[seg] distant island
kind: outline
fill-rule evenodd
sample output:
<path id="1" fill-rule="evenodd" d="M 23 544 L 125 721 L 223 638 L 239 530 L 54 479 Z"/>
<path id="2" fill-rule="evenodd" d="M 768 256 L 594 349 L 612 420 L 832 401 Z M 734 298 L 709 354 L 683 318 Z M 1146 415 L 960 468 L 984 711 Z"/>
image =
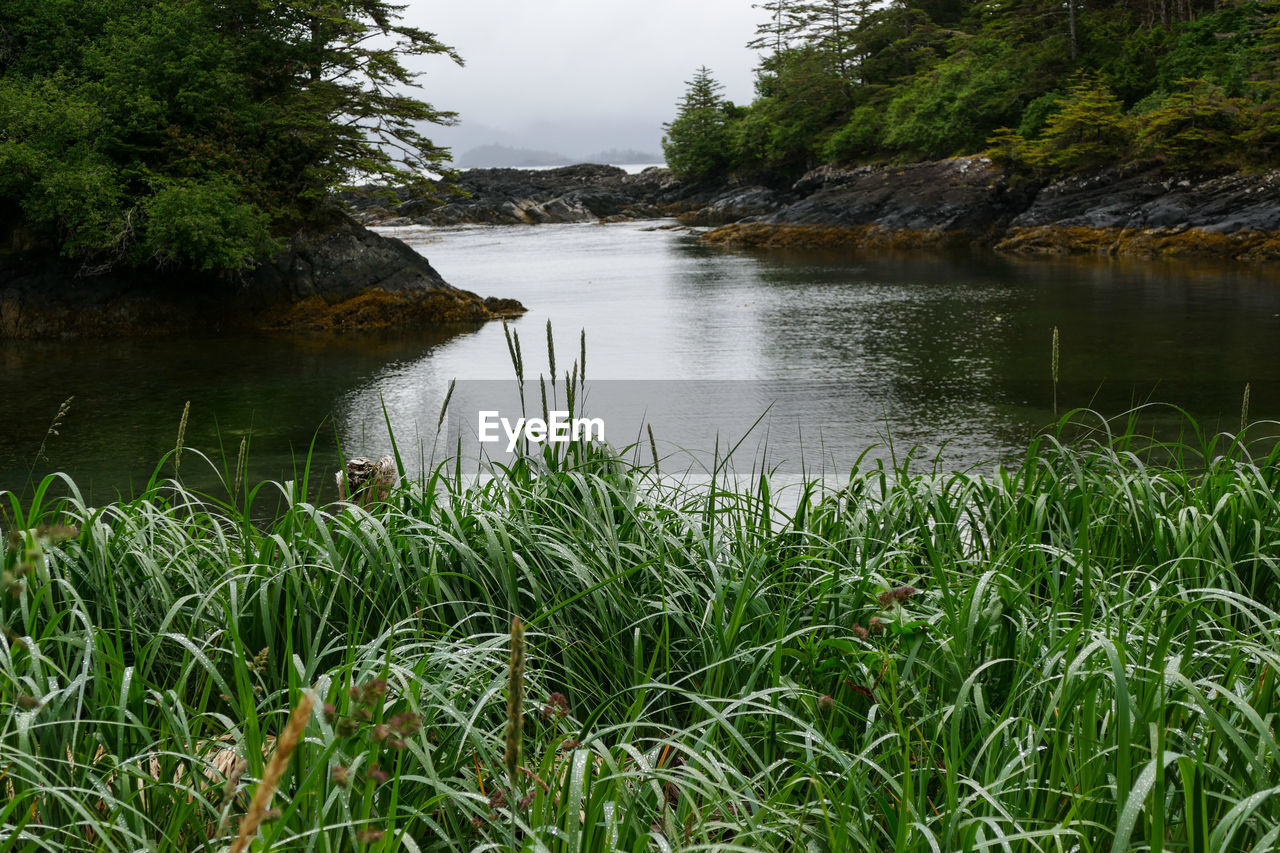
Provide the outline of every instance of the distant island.
<path id="1" fill-rule="evenodd" d="M 586 162 L 610 165 L 663 164 L 665 161 L 663 155 L 658 153 L 645 152 L 634 149 L 624 149 L 613 148 L 591 154 L 584 158 Z"/>
<path id="2" fill-rule="evenodd" d="M 460 168 L 530 168 L 564 166 L 580 163 L 615 164 L 659 164 L 663 162 L 663 155 L 631 149 L 609 149 L 577 157 L 572 157 L 561 153 L 515 147 L 495 143 L 476 147 L 458 156 L 455 162 Z"/>
<path id="3" fill-rule="evenodd" d="M 460 168 L 478 168 L 511 167 L 519 168 L 557 166 L 571 164 L 571 159 L 561 153 L 512 147 L 499 144 L 488 144 L 471 149 L 456 158 L 455 163 Z"/>

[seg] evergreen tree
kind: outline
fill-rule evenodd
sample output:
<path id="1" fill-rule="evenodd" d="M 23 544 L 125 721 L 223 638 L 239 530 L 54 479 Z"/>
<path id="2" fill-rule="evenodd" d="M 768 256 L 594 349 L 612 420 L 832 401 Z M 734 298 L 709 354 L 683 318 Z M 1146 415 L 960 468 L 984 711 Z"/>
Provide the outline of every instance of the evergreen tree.
<path id="1" fill-rule="evenodd" d="M 1133 139 L 1132 122 L 1123 114 L 1123 105 L 1103 84 L 1080 82 L 1071 88 L 1059 111 L 1050 116 L 1046 123 L 1040 140 L 1028 148 L 1027 158 L 1033 165 L 1053 171 L 1072 171 L 1117 161 L 1127 156 Z"/>
<path id="2" fill-rule="evenodd" d="M 1056 174 L 1155 156 L 1174 168 L 1217 163 L 1257 168 L 1280 160 L 1280 0 L 840 0 L 758 0 L 767 17 L 751 47 L 772 50 L 757 67 L 755 102 L 728 118 L 732 157 L 727 164 L 715 160 L 713 168 L 769 184 L 784 184 L 823 161 L 876 162 L 973 154 L 993 143 L 997 157 Z"/>
<path id="3" fill-rule="evenodd" d="M 54 246 L 94 270 L 116 265 L 181 264 L 208 270 L 241 270 L 258 262 L 300 225 L 323 215 L 331 188 L 354 178 L 408 179 L 444 167 L 448 156 L 419 132 L 421 123 L 448 122 L 453 117 L 404 92 L 415 80 L 401 60 L 412 54 L 441 53 L 458 58 L 430 33 L 399 24 L 399 8 L 381 0 L 10 0 L 0 7 L 0 228 L 29 234 L 28 242 Z"/>
<path id="4" fill-rule="evenodd" d="M 849 79 L 856 64 L 854 31 L 859 22 L 867 15 L 873 4 L 868 0 L 816 0 L 800 6 L 800 14 L 804 23 L 802 33 L 807 43 L 819 49 L 828 57 L 830 71 L 842 79 Z"/>
<path id="5" fill-rule="evenodd" d="M 668 167 L 681 178 L 689 180 L 700 180 L 720 177 L 726 172 L 730 161 L 730 140 L 728 128 L 732 105 L 720 96 L 723 85 L 713 78 L 709 69 L 703 65 L 696 71 L 692 80 L 686 82 L 687 91 L 679 103 L 676 119 L 664 126 L 663 149 Z"/>
<path id="6" fill-rule="evenodd" d="M 1190 169 L 1239 162 L 1236 135 L 1243 129 L 1245 116 L 1243 99 L 1229 96 L 1223 88 L 1204 80 L 1181 80 L 1182 90 L 1173 94 L 1158 108 L 1142 116 L 1142 130 L 1137 141 L 1141 150 L 1158 156 L 1176 169 Z"/>
<path id="7" fill-rule="evenodd" d="M 753 8 L 765 10 L 769 15 L 761 24 L 757 25 L 755 36 L 746 46 L 751 50 L 770 51 L 776 55 L 790 48 L 798 38 L 806 23 L 801 3 L 797 0 L 766 0 L 766 2 L 753 5 Z"/>

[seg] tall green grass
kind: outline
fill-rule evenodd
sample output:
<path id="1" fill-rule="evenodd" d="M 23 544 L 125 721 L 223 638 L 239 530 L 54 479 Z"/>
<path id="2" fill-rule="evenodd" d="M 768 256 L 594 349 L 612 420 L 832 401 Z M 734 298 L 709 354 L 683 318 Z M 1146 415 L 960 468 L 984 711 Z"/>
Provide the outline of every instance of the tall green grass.
<path id="1" fill-rule="evenodd" d="M 2 494 L 9 520 L 0 655 L 0 844 L 12 850 L 228 850 L 294 705 L 313 694 L 317 704 L 250 850 L 678 850 L 949 851 L 1272 850 L 1280 837 L 1280 757 L 1276 729 L 1280 628 L 1280 454 L 1220 435 L 1156 445 L 1128 432 L 1079 437 L 1090 416 L 1074 412 L 1015 463 L 977 473 L 867 464 L 838 486 L 808 481 L 780 501 L 766 474 L 749 486 L 685 486 L 604 451 L 578 447 L 563 458 L 528 456 L 481 484 L 444 464 L 372 510 L 308 504 L 299 485 L 263 484 L 220 502 L 159 479 L 134 501 L 87 507 L 70 481 L 47 478 L 27 503 Z M 507 719 L 514 618 L 523 622 L 520 726 Z M 280 498 L 284 509 L 271 523 L 253 523 L 255 504 Z"/>

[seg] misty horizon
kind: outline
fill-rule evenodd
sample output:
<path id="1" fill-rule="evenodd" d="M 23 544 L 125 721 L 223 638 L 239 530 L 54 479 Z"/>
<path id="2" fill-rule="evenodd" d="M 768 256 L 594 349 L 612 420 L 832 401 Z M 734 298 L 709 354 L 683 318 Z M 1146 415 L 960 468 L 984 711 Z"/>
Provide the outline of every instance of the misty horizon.
<path id="1" fill-rule="evenodd" d="M 456 49 L 466 64 L 460 67 L 439 56 L 416 57 L 409 65 L 421 73 L 421 96 L 438 108 L 458 113 L 458 125 L 422 127 L 427 137 L 457 157 L 483 145 L 497 145 L 557 153 L 573 160 L 615 148 L 660 153 L 664 124 L 675 117 L 677 105 L 697 67 L 706 65 L 724 86 L 724 97 L 742 105 L 752 100 L 757 54 L 746 48 L 762 15 L 749 0 L 703 0 L 696 4 L 667 0 L 605 5 L 584 0 L 548 0 L 535 6 L 484 0 L 463 4 L 409 5 L 404 22 L 428 30 Z"/>
<path id="2" fill-rule="evenodd" d="M 523 124 L 509 129 L 497 127 L 480 122 L 462 122 L 452 127 L 431 127 L 426 131 L 436 144 L 449 149 L 455 162 L 469 153 L 490 146 L 553 154 L 575 161 L 583 161 L 601 152 L 626 149 L 650 153 L 661 160 L 662 127 L 658 125 L 656 132 L 643 120 L 597 120 L 586 118 L 567 118 L 559 121 L 545 120 Z"/>

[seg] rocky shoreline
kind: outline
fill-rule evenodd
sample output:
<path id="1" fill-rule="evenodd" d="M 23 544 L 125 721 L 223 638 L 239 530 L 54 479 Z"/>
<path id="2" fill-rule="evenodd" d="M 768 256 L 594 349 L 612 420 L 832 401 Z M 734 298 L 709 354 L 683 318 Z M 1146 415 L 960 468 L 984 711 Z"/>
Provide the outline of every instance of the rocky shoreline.
<path id="1" fill-rule="evenodd" d="M 788 187 L 687 185 L 662 168 L 631 175 L 617 167 L 585 165 L 543 170 L 479 169 L 462 173 L 455 192 L 439 186 L 431 196 L 408 190 L 354 189 L 338 196 L 350 214 L 298 235 L 273 260 L 239 277 L 156 270 L 88 275 L 49 253 L 16 250 L 0 253 L 0 339 L 161 334 L 241 330 L 345 330 L 477 323 L 525 311 L 517 301 L 484 297 L 450 286 L 424 258 L 400 240 L 371 231 L 367 226 L 575 223 L 677 218 L 683 227 L 700 229 L 703 243 L 733 247 L 921 249 L 967 247 L 1008 253 L 1207 258 L 1260 262 L 1280 260 L 1280 170 L 1253 174 L 1171 174 L 1152 164 L 1115 168 L 1047 183 L 1018 175 L 982 156 L 900 166 L 820 167 Z"/>
<path id="2" fill-rule="evenodd" d="M 31 251 L 0 254 L 0 339 L 130 336 L 232 331 L 342 331 L 430 325 L 470 325 L 525 312 L 518 301 L 483 297 L 448 284 L 423 256 L 398 239 L 380 235 L 342 216 L 324 227 L 301 232 L 274 259 L 241 276 L 217 276 L 186 271 L 133 271 L 88 275 L 54 255 Z"/>
<path id="3" fill-rule="evenodd" d="M 970 247 L 1010 253 L 1209 257 L 1255 261 L 1280 260 L 1280 171 L 1255 174 L 1170 174 L 1155 164 L 1132 164 L 1048 183 L 1014 173 L 984 157 L 965 157 L 903 166 L 820 167 L 784 189 L 740 184 L 714 187 L 685 185 L 664 169 L 650 169 L 632 176 L 615 167 L 585 165 L 546 170 L 478 169 L 463 173 L 457 186 L 467 195 L 427 198 L 403 189 L 384 195 L 371 190 L 348 191 L 342 198 L 360 222 L 382 226 L 599 222 L 675 217 L 686 226 L 712 228 L 700 238 L 709 244 L 779 248 L 881 248 L 904 249 Z"/>
<path id="4" fill-rule="evenodd" d="M 472 224 L 510 225 L 551 223 L 606 222 L 659 218 L 683 213 L 699 191 L 684 186 L 667 171 L 653 168 L 632 176 L 618 167 L 587 164 L 541 170 L 501 168 L 464 171 L 452 186 L 439 183 L 428 184 L 431 197 L 404 187 L 392 190 L 364 187 L 340 193 L 338 197 L 361 224 L 391 227 L 412 225 L 445 226 Z M 702 199 L 710 201 L 715 191 L 708 189 L 701 192 Z"/>

